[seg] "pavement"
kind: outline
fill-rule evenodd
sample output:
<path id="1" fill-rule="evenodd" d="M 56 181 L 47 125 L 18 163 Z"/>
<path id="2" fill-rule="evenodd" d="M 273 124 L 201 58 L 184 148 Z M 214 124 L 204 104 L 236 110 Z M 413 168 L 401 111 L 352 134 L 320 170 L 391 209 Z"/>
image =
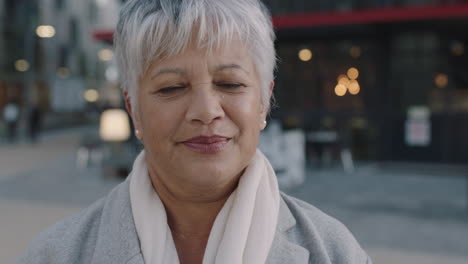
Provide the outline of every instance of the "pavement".
<path id="1" fill-rule="evenodd" d="M 106 194 L 122 180 L 110 177 L 103 177 L 101 169 L 95 167 L 82 169 L 78 169 L 76 165 L 76 154 L 78 146 L 82 139 L 94 131 L 95 127 L 81 127 L 54 132 L 50 132 L 42 136 L 40 142 L 36 144 L 31 144 L 24 140 L 14 145 L 4 143 L 0 144 L 0 263 L 12 263 L 24 251 L 31 239 L 48 226 L 67 216 L 75 213 L 89 205 L 93 202 Z"/>
<path id="2" fill-rule="evenodd" d="M 340 168 L 331 168 L 319 170 L 309 170 L 305 182 L 301 185 L 288 191 L 288 193 L 312 204 L 341 221 L 348 227 L 376 263 L 468 263 L 468 230 L 467 179 L 465 175 L 448 172 L 444 175 L 431 175 L 387 169 L 383 170 L 378 166 L 370 164 L 359 166 L 357 171 L 353 175 L 344 174 Z"/>
<path id="3" fill-rule="evenodd" d="M 468 264 L 468 225 L 467 180 L 462 173 L 447 172 L 436 175 L 412 171 L 384 169 L 375 164 L 358 164 L 356 172 L 352 174 L 346 174 L 338 167 L 320 169 L 308 168 L 305 183 L 284 191 L 310 203 L 343 222 L 350 230 L 376 263 L 381 264 L 399 263 L 452 264 Z M 83 127 L 45 134 L 39 144 L 20 143 L 14 145 L 0 144 L 0 263 L 14 263 L 14 259 L 26 248 L 31 239 L 46 227 L 68 215 L 75 213 L 84 208 L 107 193 L 123 179 L 112 177 L 106 177 L 100 167 L 94 167 L 81 169 L 76 167 L 76 152 L 80 141 L 86 134 L 93 133 L 95 127 Z"/>

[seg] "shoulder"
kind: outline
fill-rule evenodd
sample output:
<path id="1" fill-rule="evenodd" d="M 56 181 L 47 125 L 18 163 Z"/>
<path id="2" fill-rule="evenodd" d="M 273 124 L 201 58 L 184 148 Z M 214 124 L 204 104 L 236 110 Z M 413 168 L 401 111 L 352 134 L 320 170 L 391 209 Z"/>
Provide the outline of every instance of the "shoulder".
<path id="1" fill-rule="evenodd" d="M 281 197 L 294 217 L 297 223 L 297 226 L 301 228 L 314 228 L 319 232 L 332 232 L 345 235 L 350 235 L 349 230 L 339 221 L 323 212 L 319 209 L 312 205 L 304 201 L 288 195 L 281 192 Z M 324 233 L 325 236 L 327 233 Z"/>
<path id="2" fill-rule="evenodd" d="M 79 259 L 81 263 L 90 263 L 90 259 L 93 255 L 94 250 L 98 237 L 102 215 L 108 200 L 112 198 L 118 191 L 122 184 L 120 184 L 105 197 L 95 202 L 75 215 L 70 216 L 51 226 L 42 232 L 32 241 L 24 254 L 19 258 L 18 263 L 74 263 Z"/>
<path id="3" fill-rule="evenodd" d="M 332 263 L 371 263 L 369 258 L 346 226 L 336 219 L 326 214 L 314 206 L 304 201 L 282 193 L 281 196 L 295 220 L 296 224 L 288 233 L 289 238 L 309 250 L 312 255 L 321 255 L 327 258 Z"/>

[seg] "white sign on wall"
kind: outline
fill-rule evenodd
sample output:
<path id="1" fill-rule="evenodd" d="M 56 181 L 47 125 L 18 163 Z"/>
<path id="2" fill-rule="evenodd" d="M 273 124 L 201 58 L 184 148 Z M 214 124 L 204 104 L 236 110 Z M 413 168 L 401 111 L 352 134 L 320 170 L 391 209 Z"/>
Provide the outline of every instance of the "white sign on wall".
<path id="1" fill-rule="evenodd" d="M 418 106 L 416 107 L 411 107 L 408 111 L 408 117 L 405 124 L 405 141 L 408 146 L 417 147 L 423 147 L 427 146 L 431 144 L 431 131 L 430 112 L 428 108 L 423 106 Z"/>
<path id="2" fill-rule="evenodd" d="M 405 126 L 406 131 L 405 135 L 406 135 L 405 139 L 407 146 L 426 146 L 430 145 L 431 141 L 431 123 L 427 120 L 420 120 L 414 119 L 416 120 L 407 120 Z"/>

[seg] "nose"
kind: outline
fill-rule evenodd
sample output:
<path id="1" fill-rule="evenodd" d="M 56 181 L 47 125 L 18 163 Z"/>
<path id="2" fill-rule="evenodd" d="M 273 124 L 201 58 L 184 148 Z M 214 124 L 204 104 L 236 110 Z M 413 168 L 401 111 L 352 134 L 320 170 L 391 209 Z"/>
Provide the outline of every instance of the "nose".
<path id="1" fill-rule="evenodd" d="M 197 124 L 208 125 L 215 121 L 223 118 L 225 114 L 221 104 L 221 96 L 211 89 L 210 84 L 202 84 L 206 87 L 198 87 L 198 89 L 193 89 L 188 108 L 186 114 L 186 120 L 191 123 Z"/>

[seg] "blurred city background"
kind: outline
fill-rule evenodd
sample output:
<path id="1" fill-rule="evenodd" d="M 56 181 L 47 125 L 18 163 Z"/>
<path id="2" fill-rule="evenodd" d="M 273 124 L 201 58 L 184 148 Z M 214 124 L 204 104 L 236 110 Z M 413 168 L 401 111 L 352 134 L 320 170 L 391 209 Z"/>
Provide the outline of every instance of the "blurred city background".
<path id="1" fill-rule="evenodd" d="M 283 190 L 313 204 L 346 224 L 377 264 L 404 263 L 468 263 L 468 52 L 468 0 L 263 0 L 272 12 L 278 39 L 276 44 L 279 60 L 275 93 L 278 106 L 273 111 L 260 145 L 274 164 Z M 77 212 L 105 194 L 126 177 L 134 157 L 141 147 L 131 134 L 132 129 L 124 112 L 112 46 L 113 29 L 117 21 L 121 0 L 0 0 L 0 263 L 11 263 L 40 230 L 66 216 Z"/>

